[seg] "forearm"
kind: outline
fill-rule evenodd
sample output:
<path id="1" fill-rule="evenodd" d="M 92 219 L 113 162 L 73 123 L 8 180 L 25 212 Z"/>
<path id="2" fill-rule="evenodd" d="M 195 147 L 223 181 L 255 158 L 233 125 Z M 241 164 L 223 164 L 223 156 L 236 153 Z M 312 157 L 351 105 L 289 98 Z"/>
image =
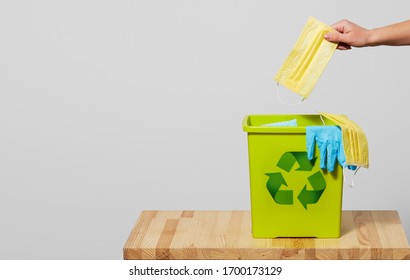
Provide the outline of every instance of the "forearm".
<path id="1" fill-rule="evenodd" d="M 410 20 L 402 22 L 370 30 L 370 34 L 368 44 L 369 46 L 386 45 L 395 46 L 410 45 Z"/>

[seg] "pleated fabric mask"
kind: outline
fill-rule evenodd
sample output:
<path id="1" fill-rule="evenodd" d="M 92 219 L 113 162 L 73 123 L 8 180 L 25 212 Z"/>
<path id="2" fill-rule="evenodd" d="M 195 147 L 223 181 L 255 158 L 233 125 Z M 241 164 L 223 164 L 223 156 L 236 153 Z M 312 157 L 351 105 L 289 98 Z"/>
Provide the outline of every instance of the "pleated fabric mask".
<path id="1" fill-rule="evenodd" d="M 351 120 L 344 115 L 336 114 L 325 113 L 321 112 L 320 114 L 326 118 L 330 120 L 340 127 L 342 131 L 342 139 L 345 153 L 346 161 L 346 165 L 350 165 L 363 167 L 368 168 L 369 164 L 368 147 L 367 139 L 365 134 L 361 127 Z"/>
<path id="2" fill-rule="evenodd" d="M 312 17 L 309 17 L 308 21 L 297 41 L 294 47 L 283 64 L 274 78 L 275 81 L 306 99 L 310 94 L 333 54 L 336 49 L 337 45 L 324 39 L 324 34 L 335 31 L 331 27 L 323 23 Z"/>

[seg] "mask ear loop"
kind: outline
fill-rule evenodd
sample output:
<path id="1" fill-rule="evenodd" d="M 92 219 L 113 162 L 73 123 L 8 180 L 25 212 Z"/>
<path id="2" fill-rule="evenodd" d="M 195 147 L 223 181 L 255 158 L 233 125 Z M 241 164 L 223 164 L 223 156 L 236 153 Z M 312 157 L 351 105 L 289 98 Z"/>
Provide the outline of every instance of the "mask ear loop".
<path id="1" fill-rule="evenodd" d="M 319 115 L 321 120 L 324 126 L 326 126 L 326 124 L 324 120 L 322 115 L 320 113 Z"/>
<path id="2" fill-rule="evenodd" d="M 280 102 L 285 105 L 290 107 L 294 107 L 300 105 L 305 99 L 306 98 L 301 98 L 303 99 L 298 102 L 294 104 L 290 104 L 283 101 L 281 98 L 279 90 L 279 83 L 277 83 L 277 96 Z"/>
<path id="3" fill-rule="evenodd" d="M 352 189 L 354 186 L 354 178 L 356 175 L 358 171 L 361 167 L 359 165 L 356 169 L 355 171 L 354 169 L 353 178 L 351 180 L 351 184 L 347 182 L 346 177 L 346 171 L 347 173 L 349 169 L 347 167 L 343 168 L 343 181 L 346 182 L 347 186 L 351 187 Z"/>

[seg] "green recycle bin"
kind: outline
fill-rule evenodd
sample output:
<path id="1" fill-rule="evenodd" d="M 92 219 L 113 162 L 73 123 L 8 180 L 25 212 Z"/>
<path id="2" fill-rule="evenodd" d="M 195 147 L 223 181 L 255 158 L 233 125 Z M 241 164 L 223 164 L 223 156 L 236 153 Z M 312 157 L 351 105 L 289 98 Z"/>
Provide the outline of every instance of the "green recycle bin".
<path id="1" fill-rule="evenodd" d="M 338 164 L 333 172 L 320 169 L 320 156 L 317 146 L 312 161 L 308 160 L 306 150 L 306 126 L 323 125 L 323 121 L 328 125 L 335 125 L 330 121 L 317 115 L 249 115 L 243 119 L 243 130 L 247 132 L 249 165 L 252 229 L 253 238 L 299 237 L 334 238 L 340 237 L 343 177 L 342 167 Z M 298 127 L 282 127 L 262 126 L 266 124 L 291 120 L 296 118 Z"/>

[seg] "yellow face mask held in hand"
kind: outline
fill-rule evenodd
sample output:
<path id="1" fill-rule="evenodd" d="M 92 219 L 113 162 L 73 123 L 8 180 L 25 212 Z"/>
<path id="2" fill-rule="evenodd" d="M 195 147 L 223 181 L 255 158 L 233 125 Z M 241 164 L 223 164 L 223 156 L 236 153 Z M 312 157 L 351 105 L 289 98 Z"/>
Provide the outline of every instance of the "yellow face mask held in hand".
<path id="1" fill-rule="evenodd" d="M 305 26 L 294 47 L 274 78 L 275 81 L 301 96 L 305 99 L 309 96 L 316 83 L 327 64 L 334 52 L 337 46 L 337 44 L 329 42 L 323 38 L 325 34 L 334 31 L 332 28 L 312 17 L 309 17 L 307 24 Z"/>
<path id="2" fill-rule="evenodd" d="M 342 139 L 345 153 L 346 161 L 346 165 L 350 165 L 363 167 L 368 168 L 369 164 L 368 153 L 368 145 L 366 136 L 364 132 L 361 127 L 351 120 L 344 115 L 324 113 L 322 112 L 319 114 L 332 121 L 341 128 L 342 132 Z"/>

